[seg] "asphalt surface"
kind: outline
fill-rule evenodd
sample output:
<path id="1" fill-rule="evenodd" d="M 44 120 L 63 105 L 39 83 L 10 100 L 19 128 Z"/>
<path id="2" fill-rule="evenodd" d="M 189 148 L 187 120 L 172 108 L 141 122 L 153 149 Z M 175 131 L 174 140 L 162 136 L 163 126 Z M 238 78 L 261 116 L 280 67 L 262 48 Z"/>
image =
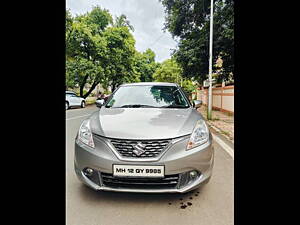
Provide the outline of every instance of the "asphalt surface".
<path id="1" fill-rule="evenodd" d="M 230 156 L 218 143 L 214 142 L 215 150 L 215 161 L 212 178 L 208 184 L 192 192 L 185 194 L 154 194 L 103 192 L 97 192 L 83 185 L 77 178 L 73 169 L 74 149 L 74 140 L 77 132 L 82 121 L 86 118 L 93 112 L 99 110 L 96 106 L 89 106 L 84 109 L 71 109 L 66 112 L 66 196 L 66 225 L 119 225 L 117 224 L 144 225 L 153 224 L 158 225 L 192 225 L 196 224 L 211 225 L 234 225 L 234 172 L 233 168 L 234 162 Z M 184 209 L 180 208 L 183 204 L 188 206 Z"/>

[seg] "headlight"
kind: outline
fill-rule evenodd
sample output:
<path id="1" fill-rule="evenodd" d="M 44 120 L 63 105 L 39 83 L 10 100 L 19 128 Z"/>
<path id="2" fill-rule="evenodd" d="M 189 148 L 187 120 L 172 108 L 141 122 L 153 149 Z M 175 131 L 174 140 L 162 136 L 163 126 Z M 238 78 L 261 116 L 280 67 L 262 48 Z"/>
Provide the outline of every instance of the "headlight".
<path id="1" fill-rule="evenodd" d="M 78 134 L 78 139 L 83 143 L 89 146 L 90 147 L 94 148 L 95 147 L 93 139 L 92 134 L 90 127 L 90 121 L 91 120 L 87 119 L 83 121 L 80 127 Z"/>
<path id="2" fill-rule="evenodd" d="M 187 146 L 187 150 L 189 150 L 193 148 L 203 144 L 207 142 L 209 138 L 209 131 L 207 126 L 204 120 L 198 120 L 191 135 L 190 139 Z"/>

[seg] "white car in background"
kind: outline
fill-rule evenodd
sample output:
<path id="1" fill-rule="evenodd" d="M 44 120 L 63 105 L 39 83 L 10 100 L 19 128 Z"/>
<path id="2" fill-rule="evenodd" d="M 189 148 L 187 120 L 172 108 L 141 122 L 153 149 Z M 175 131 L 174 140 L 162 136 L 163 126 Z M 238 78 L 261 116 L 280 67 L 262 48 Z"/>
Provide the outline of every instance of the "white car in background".
<path id="1" fill-rule="evenodd" d="M 84 108 L 85 106 L 85 99 L 76 95 L 76 93 L 71 91 L 66 91 L 65 105 L 66 109 L 66 110 L 72 107 L 79 107 Z"/>

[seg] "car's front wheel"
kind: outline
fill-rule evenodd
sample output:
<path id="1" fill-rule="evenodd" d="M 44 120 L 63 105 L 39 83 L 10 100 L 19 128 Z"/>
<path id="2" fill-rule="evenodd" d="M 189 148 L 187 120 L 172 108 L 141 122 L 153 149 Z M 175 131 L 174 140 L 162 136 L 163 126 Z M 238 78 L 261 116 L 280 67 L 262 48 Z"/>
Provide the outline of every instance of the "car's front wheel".
<path id="1" fill-rule="evenodd" d="M 83 100 L 81 103 L 81 108 L 85 108 L 85 102 Z"/>
<path id="2" fill-rule="evenodd" d="M 69 108 L 69 104 L 70 103 L 66 102 L 65 109 L 68 110 Z"/>

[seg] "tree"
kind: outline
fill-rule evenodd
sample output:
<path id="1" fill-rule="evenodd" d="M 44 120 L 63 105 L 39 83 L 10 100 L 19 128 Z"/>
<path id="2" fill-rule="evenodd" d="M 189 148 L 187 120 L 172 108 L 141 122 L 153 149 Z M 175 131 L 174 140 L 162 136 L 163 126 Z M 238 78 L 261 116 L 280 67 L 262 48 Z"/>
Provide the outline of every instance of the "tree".
<path id="1" fill-rule="evenodd" d="M 135 40 L 129 29 L 134 30 L 124 14 L 115 18 L 114 22 L 108 11 L 99 7 L 94 7 L 91 12 L 73 17 L 67 9 L 66 16 L 66 84 L 67 88 L 73 88 L 78 85 L 80 89 L 80 96 L 86 98 L 95 88 L 99 83 L 106 88 L 110 85 L 113 92 L 117 86 L 123 83 L 137 82 L 142 81 L 153 81 L 153 74 L 156 70 L 159 64 L 155 62 L 155 54 L 150 48 L 142 53 L 138 52 L 135 48 Z M 85 93 L 83 88 L 86 88 L 89 83 L 89 90 Z"/>
<path id="2" fill-rule="evenodd" d="M 193 92 L 194 92 L 196 88 L 191 79 L 182 77 L 182 69 L 179 64 L 178 64 L 174 58 L 170 58 L 172 59 L 168 59 L 163 62 L 162 63 L 156 71 L 153 76 L 156 82 L 168 82 L 181 84 L 182 82 L 182 87 L 188 96 L 189 95 Z"/>
<path id="3" fill-rule="evenodd" d="M 188 96 L 192 95 L 192 93 L 196 91 L 196 85 L 193 84 L 192 80 L 188 79 L 183 79 L 182 86 L 183 90 L 185 91 Z"/>
<path id="4" fill-rule="evenodd" d="M 115 22 L 113 24 L 114 27 L 127 27 L 132 31 L 134 32 L 134 27 L 131 25 L 129 19 L 128 21 L 126 15 L 122 14 L 121 16 L 117 17 L 115 17 Z"/>
<path id="5" fill-rule="evenodd" d="M 156 70 L 157 69 L 159 64 L 155 62 L 155 54 L 151 49 L 147 49 L 144 53 L 136 52 L 135 59 L 135 70 L 138 75 L 141 82 L 149 82 L 153 81 L 153 75 Z"/>
<path id="6" fill-rule="evenodd" d="M 209 32 L 210 10 L 210 0 L 160 0 L 165 8 L 166 16 L 165 29 L 169 30 L 173 37 L 178 37 L 179 39 L 178 49 L 173 52 L 173 55 L 182 68 L 184 77 L 194 78 L 199 82 L 201 82 L 207 78 L 208 72 L 209 50 Z M 218 73 L 221 79 L 227 80 L 231 78 L 234 68 L 234 43 L 233 28 L 234 24 L 233 9 L 233 0 L 215 0 L 214 15 L 214 25 L 213 60 L 215 63 L 218 58 L 221 58 L 223 62 L 222 69 L 220 70 L 214 66 L 213 71 L 219 70 Z"/>
<path id="7" fill-rule="evenodd" d="M 104 78 L 107 67 L 107 44 L 101 33 L 109 23 L 111 17 L 106 10 L 102 10 L 98 7 L 95 7 L 91 12 L 72 18 L 70 14 L 67 11 L 66 21 L 67 25 L 66 34 L 66 77 L 67 81 L 66 82 L 67 86 L 73 87 L 74 85 L 78 84 L 80 88 L 80 97 L 86 98 Z M 91 85 L 89 90 L 84 94 L 83 90 L 87 83 Z"/>
<path id="8" fill-rule="evenodd" d="M 118 21 L 114 23 L 111 16 L 108 11 L 99 7 L 94 7 L 92 11 L 72 18 L 71 14 L 67 10 L 66 21 L 66 53 L 67 57 L 66 68 L 66 83 L 67 87 L 74 87 L 77 83 L 80 88 L 80 96 L 86 98 L 95 88 L 100 83 L 107 87 L 111 84 L 113 91 L 119 85 L 125 82 L 139 81 L 138 76 L 134 69 L 135 41 L 128 27 L 131 24 L 126 20 L 126 16 L 117 17 Z M 83 91 L 87 84 L 91 84 L 89 90 L 85 93 Z M 118 24 L 118 26 L 108 27 L 109 24 Z"/>
<path id="9" fill-rule="evenodd" d="M 71 14 L 69 9 L 67 9 L 66 12 L 66 19 L 65 23 L 66 21 L 65 25 L 66 31 L 66 36 L 68 36 L 68 38 L 71 31 L 73 22 L 73 18 Z"/>
<path id="10" fill-rule="evenodd" d="M 101 66 L 94 63 L 90 60 L 80 57 L 76 57 L 71 60 L 68 60 L 66 64 L 67 71 L 66 74 L 67 81 L 66 82 L 69 88 L 74 88 L 76 84 L 78 84 L 80 88 L 80 96 L 84 97 L 85 99 L 91 93 L 103 78 L 104 76 L 104 70 Z M 86 85 L 87 84 L 91 84 L 91 86 L 88 91 L 84 93 L 83 89 Z"/>
<path id="11" fill-rule="evenodd" d="M 181 76 L 182 70 L 181 68 L 174 59 L 168 59 L 161 63 L 160 67 L 158 68 L 157 69 L 154 74 L 153 77 L 157 82 L 163 82 L 180 83 L 182 77 Z"/>
<path id="12" fill-rule="evenodd" d="M 108 79 L 112 88 L 112 91 L 114 91 L 116 87 L 125 82 L 138 82 L 139 80 L 138 75 L 135 73 L 134 68 L 135 43 L 135 41 L 132 35 L 127 27 L 109 27 L 104 31 L 103 35 L 107 43 L 107 52 L 106 52 L 109 64 L 108 65 L 107 76 L 108 74 Z"/>
<path id="13" fill-rule="evenodd" d="M 93 34 L 100 34 L 104 31 L 107 26 L 113 23 L 113 20 L 111 15 L 108 10 L 104 9 L 102 9 L 98 6 L 94 7 L 93 7 L 92 11 L 82 15 L 77 16 L 76 19 L 79 22 L 86 24 L 89 28 Z"/>

